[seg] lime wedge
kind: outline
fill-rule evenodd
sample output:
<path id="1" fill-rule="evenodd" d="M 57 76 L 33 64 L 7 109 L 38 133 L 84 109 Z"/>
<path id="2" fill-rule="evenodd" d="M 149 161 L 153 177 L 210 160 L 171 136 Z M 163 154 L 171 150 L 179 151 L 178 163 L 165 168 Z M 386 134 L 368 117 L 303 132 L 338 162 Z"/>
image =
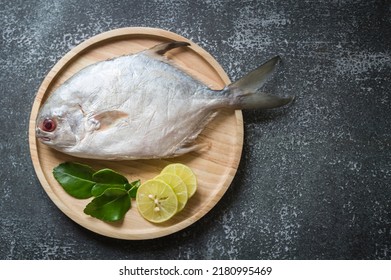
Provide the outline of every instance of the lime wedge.
<path id="1" fill-rule="evenodd" d="M 161 174 L 165 174 L 167 173 L 176 175 L 180 177 L 186 185 L 188 193 L 188 198 L 192 197 L 196 191 L 197 187 L 197 182 L 196 177 L 192 170 L 187 166 L 183 164 L 177 163 L 173 163 L 175 164 L 170 164 L 165 167 L 161 172 Z"/>
<path id="2" fill-rule="evenodd" d="M 169 185 L 174 191 L 178 199 L 178 207 L 177 212 L 181 211 L 184 207 L 186 204 L 188 200 L 188 196 L 187 187 L 186 185 L 180 177 L 176 175 L 167 173 L 166 173 L 158 175 L 153 179 L 156 180 L 160 180 Z"/>
<path id="3" fill-rule="evenodd" d="M 138 189 L 136 199 L 138 210 L 143 217 L 147 220 L 154 223 L 160 223 L 166 221 L 172 217 L 177 211 L 178 207 L 178 200 L 177 196 L 172 188 L 168 185 L 162 181 L 152 179 L 142 184 Z"/>

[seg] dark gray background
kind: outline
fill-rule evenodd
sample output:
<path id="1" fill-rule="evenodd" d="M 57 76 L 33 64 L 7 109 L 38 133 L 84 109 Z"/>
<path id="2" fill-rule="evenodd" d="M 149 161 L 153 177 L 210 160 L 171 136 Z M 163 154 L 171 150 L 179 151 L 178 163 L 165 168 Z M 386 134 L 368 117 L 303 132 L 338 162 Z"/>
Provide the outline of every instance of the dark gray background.
<path id="1" fill-rule="evenodd" d="M 0 0 L 0 71 L 1 79 L 0 152 L 0 259 L 391 259 L 391 119 L 390 115 L 391 33 L 391 1 L 216 1 L 163 1 L 40 1 Z M 286 109 L 244 112 L 244 149 L 238 172 L 229 189 L 217 206 L 195 224 L 171 236 L 145 241 L 127 241 L 111 239 L 88 231 L 66 217 L 52 202 L 43 190 L 33 170 L 28 148 L 28 120 L 34 97 L 43 79 L 58 60 L 76 45 L 99 33 L 117 28 L 143 26 L 162 28 L 189 38 L 213 55 L 233 81 L 259 65 L 266 59 L 279 53 L 284 60 L 274 89 L 281 94 L 297 96 L 295 103 Z"/>

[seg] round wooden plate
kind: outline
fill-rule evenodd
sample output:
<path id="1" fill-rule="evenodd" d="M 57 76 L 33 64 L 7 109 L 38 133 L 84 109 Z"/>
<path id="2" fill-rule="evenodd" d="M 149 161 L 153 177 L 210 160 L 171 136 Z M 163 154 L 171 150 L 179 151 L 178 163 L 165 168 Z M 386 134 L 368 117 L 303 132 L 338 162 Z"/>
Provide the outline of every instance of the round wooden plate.
<path id="1" fill-rule="evenodd" d="M 214 89 L 221 89 L 230 82 L 228 76 L 216 61 L 204 50 L 189 40 L 174 33 L 159 29 L 147 28 L 123 28 L 103 33 L 91 38 L 73 49 L 62 58 L 47 75 L 39 89 L 31 111 L 29 131 L 29 141 L 32 160 L 36 173 L 44 189 L 50 198 L 63 213 L 80 225 L 96 233 L 115 238 L 132 240 L 143 239 L 151 239 L 171 234 L 187 227 L 203 217 L 221 198 L 229 186 L 237 170 L 241 154 L 243 142 L 243 123 L 241 111 L 223 110 L 205 129 L 198 138 L 198 142 L 206 142 L 210 144 L 210 148 L 204 152 L 191 153 L 177 158 L 157 160 L 113 161 L 103 161 L 80 159 L 63 154 L 48 147 L 36 140 L 35 133 L 35 121 L 40 107 L 55 89 L 79 70 L 90 64 L 122 55 L 131 54 L 151 47 L 157 44 L 173 40 L 190 42 L 191 46 L 170 51 L 168 57 L 205 84 Z M 167 164 L 175 162 L 183 163 L 191 167 L 195 173 L 198 180 L 198 190 L 183 210 L 167 222 L 160 224 L 155 224 L 145 221 L 138 212 L 136 202 L 132 199 L 132 207 L 121 222 L 111 223 L 101 221 L 84 214 L 83 210 L 91 199 L 83 200 L 76 199 L 68 195 L 53 177 L 52 172 L 53 168 L 65 161 L 75 161 L 90 165 L 95 169 L 110 168 L 125 175 L 130 181 L 139 179 L 143 182 L 156 176 Z"/>

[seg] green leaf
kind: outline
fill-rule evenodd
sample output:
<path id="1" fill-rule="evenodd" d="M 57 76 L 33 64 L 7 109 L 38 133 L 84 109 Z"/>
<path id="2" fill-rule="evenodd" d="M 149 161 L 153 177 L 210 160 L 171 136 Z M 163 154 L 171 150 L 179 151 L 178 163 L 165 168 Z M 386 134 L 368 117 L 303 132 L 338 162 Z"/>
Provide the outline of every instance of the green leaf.
<path id="1" fill-rule="evenodd" d="M 106 183 L 108 184 L 102 183 L 96 183 L 91 190 L 91 192 L 92 196 L 97 197 L 103 194 L 103 192 L 107 189 L 112 188 L 116 188 L 126 190 L 125 188 L 125 184 L 112 184 Z"/>
<path id="2" fill-rule="evenodd" d="M 129 184 L 125 184 L 125 188 L 128 192 L 128 193 L 131 198 L 136 198 L 137 191 L 140 185 L 141 185 L 141 181 L 140 180 L 136 180 Z"/>
<path id="3" fill-rule="evenodd" d="M 123 219 L 126 213 L 131 207 L 131 201 L 129 196 L 126 190 L 117 188 L 109 188 L 104 191 L 103 194 L 95 198 L 85 207 L 84 212 L 86 214 L 104 221 L 114 222 Z"/>
<path id="4" fill-rule="evenodd" d="M 96 196 L 85 208 L 83 212 L 101 220 L 113 222 L 123 219 L 126 213 L 131 208 L 131 198 L 136 198 L 137 188 L 141 185 L 140 180 L 129 183 L 126 177 L 108 168 L 102 169 L 96 172 L 91 167 L 78 163 L 70 162 L 66 162 L 61 164 L 53 169 L 53 175 L 67 193 L 76 198 L 82 199 Z"/>
<path id="5" fill-rule="evenodd" d="M 94 181 L 98 183 L 92 188 L 91 192 L 94 197 L 96 197 L 102 195 L 105 190 L 111 188 L 116 188 L 125 189 L 125 185 L 129 183 L 128 182 L 127 178 L 120 174 L 110 169 L 106 168 L 105 168 L 94 173 L 92 177 L 93 177 Z"/>
<path id="6" fill-rule="evenodd" d="M 91 190 L 95 183 L 92 177 L 95 171 L 90 167 L 86 165 L 81 164 L 72 162 L 66 162 L 59 165 L 53 169 L 53 174 L 55 178 L 68 194 L 76 198 L 81 199 L 85 199 L 91 197 Z"/>
<path id="7" fill-rule="evenodd" d="M 92 179 L 96 182 L 98 183 L 111 184 L 116 184 L 123 185 L 127 183 L 129 183 L 128 182 L 127 178 L 120 174 L 110 169 L 106 168 L 96 172 L 92 175 Z"/>

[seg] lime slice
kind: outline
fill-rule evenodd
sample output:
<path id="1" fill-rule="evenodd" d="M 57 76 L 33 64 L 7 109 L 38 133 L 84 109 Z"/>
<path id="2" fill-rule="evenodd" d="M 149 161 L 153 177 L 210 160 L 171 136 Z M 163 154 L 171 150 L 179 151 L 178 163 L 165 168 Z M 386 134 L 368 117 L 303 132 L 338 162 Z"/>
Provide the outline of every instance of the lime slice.
<path id="1" fill-rule="evenodd" d="M 147 220 L 154 223 L 160 223 L 166 221 L 172 217 L 177 211 L 178 207 L 178 199 L 173 189 L 168 185 L 161 180 L 151 180 L 147 181 L 138 188 L 136 199 L 138 210 L 143 217 Z"/>
<path id="2" fill-rule="evenodd" d="M 187 187 L 188 194 L 188 198 L 192 197 L 196 191 L 197 187 L 197 182 L 196 177 L 192 170 L 187 166 L 183 164 L 177 163 L 173 163 L 175 164 L 170 164 L 164 168 L 161 172 L 161 174 L 165 174 L 166 173 L 170 174 L 174 174 L 180 177 L 186 185 Z"/>
<path id="3" fill-rule="evenodd" d="M 160 180 L 169 185 L 174 191 L 177 196 L 178 200 L 178 207 L 177 212 L 181 211 L 184 207 L 186 204 L 188 200 L 188 196 L 187 187 L 186 185 L 180 177 L 176 175 L 167 173 L 166 173 L 158 175 L 153 179 L 156 180 Z"/>

